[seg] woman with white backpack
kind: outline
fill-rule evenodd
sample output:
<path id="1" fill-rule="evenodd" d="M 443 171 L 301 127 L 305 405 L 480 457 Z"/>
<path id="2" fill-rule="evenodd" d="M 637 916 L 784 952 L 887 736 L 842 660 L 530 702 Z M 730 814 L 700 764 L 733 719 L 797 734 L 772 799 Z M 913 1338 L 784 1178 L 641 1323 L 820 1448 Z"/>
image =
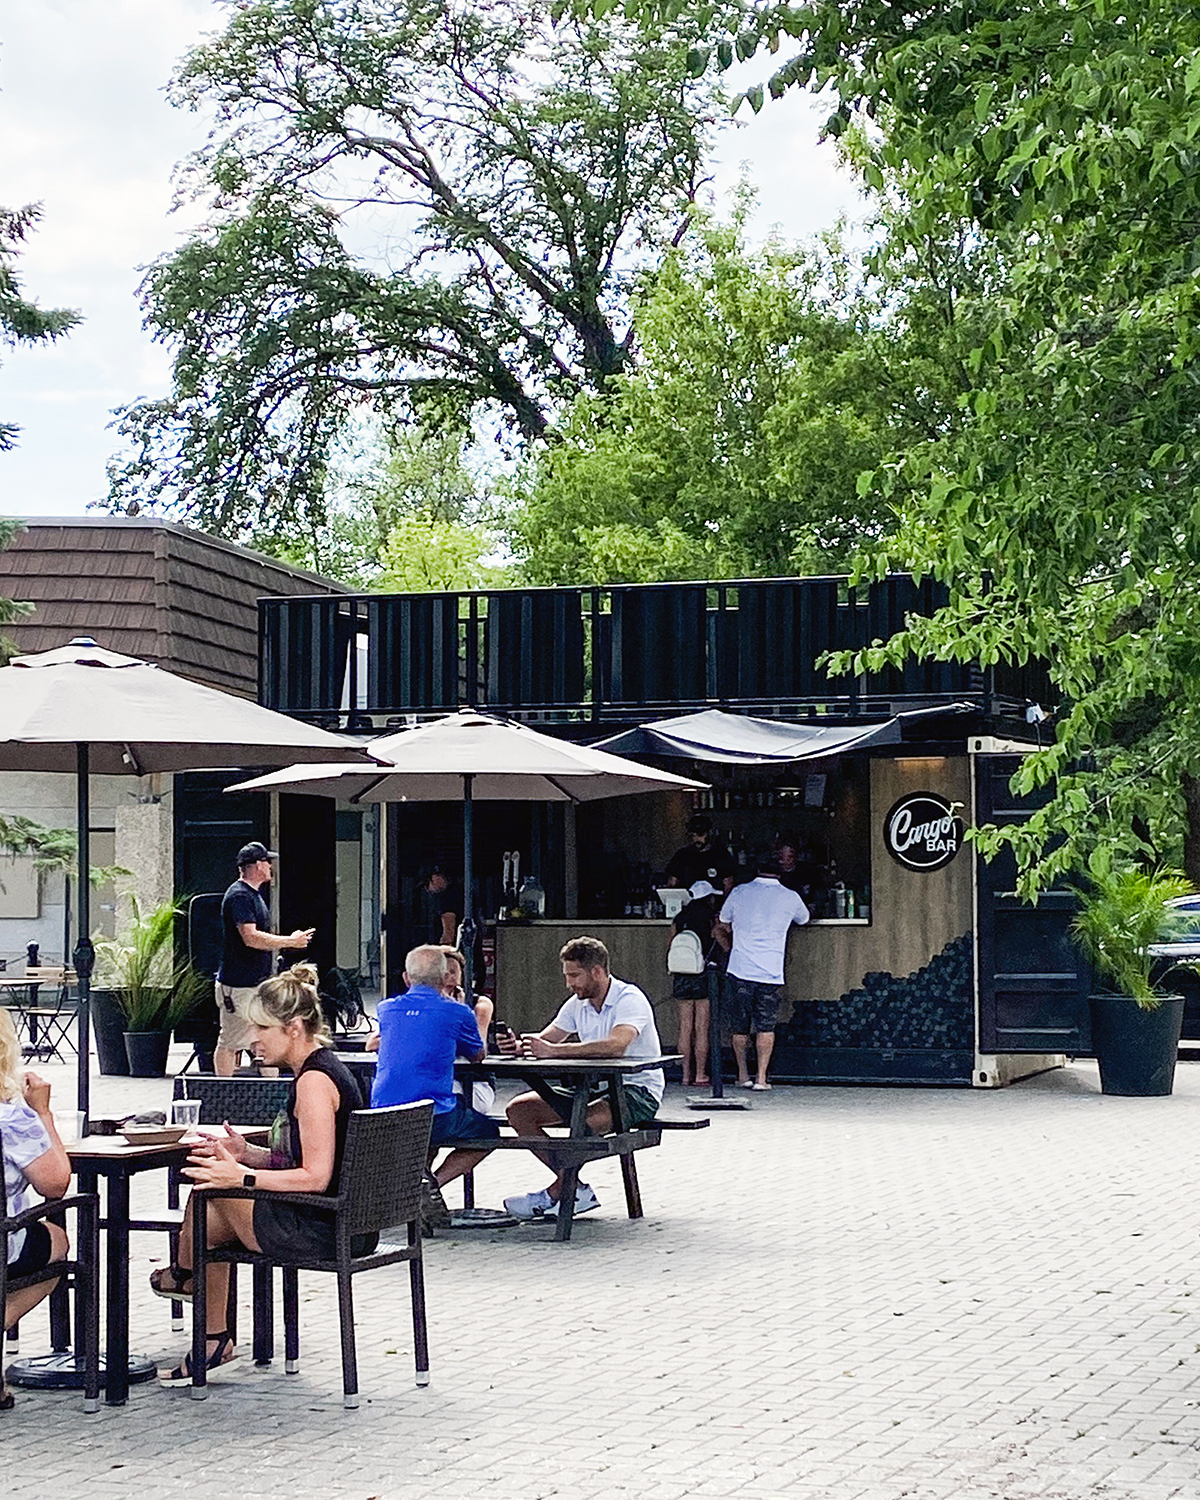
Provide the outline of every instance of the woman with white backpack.
<path id="1" fill-rule="evenodd" d="M 722 895 L 709 881 L 701 879 L 689 888 L 690 900 L 675 918 L 667 953 L 667 967 L 673 978 L 672 996 L 678 1003 L 678 1032 L 677 1049 L 682 1055 L 682 1082 L 686 1085 L 708 1083 L 709 1024 L 710 1012 L 708 966 L 715 963 L 723 964 L 725 953 L 714 930 Z"/>

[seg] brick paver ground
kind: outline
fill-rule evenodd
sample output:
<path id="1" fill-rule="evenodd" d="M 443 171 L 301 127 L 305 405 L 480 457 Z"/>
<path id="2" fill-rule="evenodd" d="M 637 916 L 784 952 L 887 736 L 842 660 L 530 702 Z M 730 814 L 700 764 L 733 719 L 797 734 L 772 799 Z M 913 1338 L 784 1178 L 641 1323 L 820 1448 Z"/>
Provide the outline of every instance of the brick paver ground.
<path id="1" fill-rule="evenodd" d="M 1173 1099 L 1103 1099 L 1092 1066 L 1081 1064 L 999 1092 L 783 1088 L 639 1158 L 648 1217 L 632 1225 L 623 1216 L 617 1168 L 605 1162 L 591 1174 L 604 1204 L 563 1248 L 542 1228 L 438 1238 L 427 1246 L 434 1384 L 414 1389 L 405 1268 L 358 1279 L 361 1409 L 342 1412 L 332 1279 L 302 1280 L 302 1373 L 256 1372 L 248 1360 L 200 1406 L 182 1392 L 138 1387 L 127 1408 L 84 1418 L 77 1397 L 26 1393 L 0 1422 L 0 1491 L 11 1497 L 334 1497 L 355 1500 L 456 1497 L 676 1500 L 685 1496 L 846 1500 L 1161 1500 L 1200 1497 L 1200 1305 L 1196 1197 L 1200 1064 L 1182 1065 Z M 183 1344 L 143 1281 L 162 1244 L 140 1236 L 133 1263 L 135 1345 L 173 1362 Z M 538 1166 L 507 1153 L 479 1171 L 480 1202 L 542 1184 Z M 168 1086 L 98 1081 L 99 1107 L 165 1101 Z M 44 1314 L 27 1320 L 22 1353 L 44 1345 Z"/>

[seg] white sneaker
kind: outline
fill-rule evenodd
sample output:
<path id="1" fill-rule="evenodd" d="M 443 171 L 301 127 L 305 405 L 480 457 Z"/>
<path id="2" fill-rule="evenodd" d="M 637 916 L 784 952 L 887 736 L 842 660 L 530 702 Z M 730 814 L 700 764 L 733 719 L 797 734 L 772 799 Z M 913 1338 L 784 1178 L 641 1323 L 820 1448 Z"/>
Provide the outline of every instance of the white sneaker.
<path id="1" fill-rule="evenodd" d="M 573 1217 L 600 1207 L 600 1201 L 591 1186 L 581 1182 L 577 1184 Z M 555 1202 L 545 1216 L 550 1217 L 557 1217 L 559 1205 Z"/>
<path id="2" fill-rule="evenodd" d="M 513 1217 L 522 1220 L 531 1220 L 546 1216 L 556 1210 L 557 1206 L 551 1198 L 547 1190 L 541 1190 L 504 1199 L 504 1210 Z"/>

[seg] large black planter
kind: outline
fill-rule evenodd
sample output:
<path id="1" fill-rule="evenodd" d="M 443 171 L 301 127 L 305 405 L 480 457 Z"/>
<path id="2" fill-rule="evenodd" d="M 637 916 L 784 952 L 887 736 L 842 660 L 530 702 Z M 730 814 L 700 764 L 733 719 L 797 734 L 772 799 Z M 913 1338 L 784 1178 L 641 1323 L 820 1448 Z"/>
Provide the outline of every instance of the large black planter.
<path id="1" fill-rule="evenodd" d="M 129 1074 L 134 1077 L 165 1077 L 171 1035 L 168 1031 L 128 1032 L 124 1032 L 124 1045 L 128 1056 Z"/>
<path id="2" fill-rule="evenodd" d="M 1110 1095 L 1151 1097 L 1171 1094 L 1183 1018 L 1184 1000 L 1178 996 L 1169 997 L 1153 1010 L 1142 1009 L 1129 997 L 1098 995 L 1090 997 L 1093 1051 L 1099 1064 L 1102 1092 Z"/>
<path id="3" fill-rule="evenodd" d="M 100 988 L 91 990 L 89 1011 L 93 1036 L 101 1074 L 105 1076 L 129 1076 L 130 1070 L 124 1037 L 127 1021 L 118 1001 L 117 992 L 110 989 Z"/>

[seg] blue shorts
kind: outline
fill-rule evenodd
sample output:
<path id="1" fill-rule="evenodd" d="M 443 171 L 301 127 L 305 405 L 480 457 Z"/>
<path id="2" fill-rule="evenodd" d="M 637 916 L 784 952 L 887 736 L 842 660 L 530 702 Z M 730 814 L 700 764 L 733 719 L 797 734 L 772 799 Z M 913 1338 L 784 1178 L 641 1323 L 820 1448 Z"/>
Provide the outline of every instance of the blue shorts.
<path id="1" fill-rule="evenodd" d="M 498 1138 L 500 1131 L 497 1123 L 470 1107 L 465 1101 L 465 1096 L 457 1096 L 454 1108 L 450 1111 L 434 1113 L 430 1139 L 431 1146 L 437 1146 L 460 1139 Z"/>

